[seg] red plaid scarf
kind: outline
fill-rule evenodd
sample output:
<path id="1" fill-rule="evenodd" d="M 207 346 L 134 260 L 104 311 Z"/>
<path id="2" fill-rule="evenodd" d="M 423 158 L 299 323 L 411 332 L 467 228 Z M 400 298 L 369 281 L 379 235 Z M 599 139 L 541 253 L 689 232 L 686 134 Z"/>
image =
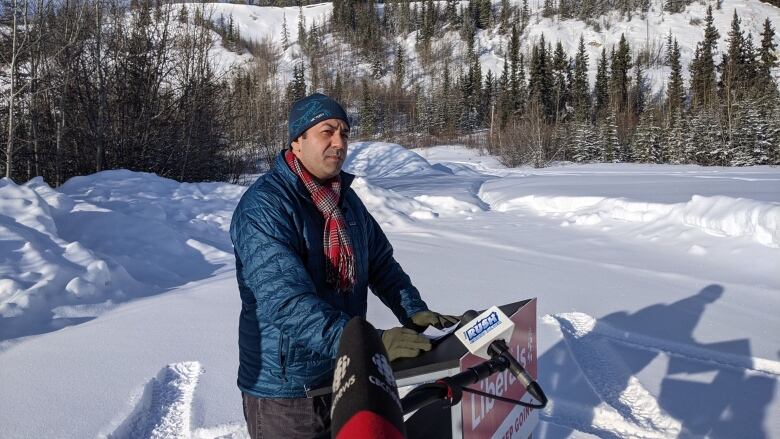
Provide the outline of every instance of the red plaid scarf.
<path id="1" fill-rule="evenodd" d="M 355 258 L 345 220 L 341 211 L 338 207 L 341 185 L 340 177 L 336 176 L 323 185 L 316 181 L 310 173 L 303 167 L 298 159 L 291 151 L 287 150 L 285 154 L 285 160 L 292 171 L 301 179 L 308 190 L 314 203 L 325 219 L 325 225 L 323 235 L 323 245 L 326 258 L 326 265 L 327 281 L 341 292 L 349 293 L 355 284 Z"/>

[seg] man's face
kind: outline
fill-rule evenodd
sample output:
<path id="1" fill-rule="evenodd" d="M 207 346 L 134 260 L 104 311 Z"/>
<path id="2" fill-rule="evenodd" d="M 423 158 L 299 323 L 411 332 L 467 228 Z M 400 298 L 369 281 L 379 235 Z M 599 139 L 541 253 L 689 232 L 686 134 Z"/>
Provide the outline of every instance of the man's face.
<path id="1" fill-rule="evenodd" d="M 306 170 L 319 180 L 324 181 L 338 175 L 344 162 L 347 151 L 347 142 L 349 131 L 348 125 L 340 119 L 327 119 L 313 126 L 291 144 L 293 154 L 299 159 Z"/>

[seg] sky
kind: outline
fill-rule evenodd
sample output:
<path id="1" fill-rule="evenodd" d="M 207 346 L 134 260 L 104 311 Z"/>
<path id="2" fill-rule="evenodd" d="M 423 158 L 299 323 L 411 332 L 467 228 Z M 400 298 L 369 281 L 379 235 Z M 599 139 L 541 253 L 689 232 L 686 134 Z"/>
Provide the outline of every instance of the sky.
<path id="1" fill-rule="evenodd" d="M 552 401 L 541 413 L 534 437 L 775 437 L 780 435 L 780 323 L 776 317 L 780 296 L 780 169 L 769 167 L 734 168 L 625 164 L 558 165 L 543 169 L 503 167 L 495 157 L 457 145 L 410 150 L 388 142 L 351 143 L 345 169 L 358 175 L 352 187 L 387 233 L 398 259 L 432 310 L 451 314 L 537 297 L 538 380 Z M 145 173 L 117 170 L 73 178 L 55 190 L 38 178 L 21 185 L 0 179 L 0 420 L 4 438 L 45 437 L 246 437 L 236 381 L 239 298 L 228 228 L 232 212 L 245 187 L 223 183 L 184 184 Z M 367 318 L 377 327 L 388 328 L 399 324 L 385 307 L 371 295 Z"/>

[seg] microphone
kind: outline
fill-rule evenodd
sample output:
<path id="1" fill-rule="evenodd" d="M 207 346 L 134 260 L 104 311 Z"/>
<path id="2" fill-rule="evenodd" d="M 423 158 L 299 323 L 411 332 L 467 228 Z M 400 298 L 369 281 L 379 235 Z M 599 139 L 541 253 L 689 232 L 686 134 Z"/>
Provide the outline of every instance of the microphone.
<path id="1" fill-rule="evenodd" d="M 389 363 L 386 351 L 375 328 L 362 317 L 353 317 L 345 327 L 340 338 L 332 388 L 331 433 L 333 439 L 369 438 L 378 439 L 404 439 L 405 430 L 400 402 L 393 373 Z"/>
<path id="2" fill-rule="evenodd" d="M 463 314 L 461 326 L 456 332 L 456 337 L 464 344 L 471 354 L 487 359 L 500 359 L 506 363 L 510 371 L 529 393 L 533 397 L 544 406 L 547 402 L 547 397 L 533 378 L 509 351 L 506 340 L 511 340 L 514 329 L 514 324 L 497 306 L 493 306 L 478 316 L 476 311 L 470 310 Z"/>

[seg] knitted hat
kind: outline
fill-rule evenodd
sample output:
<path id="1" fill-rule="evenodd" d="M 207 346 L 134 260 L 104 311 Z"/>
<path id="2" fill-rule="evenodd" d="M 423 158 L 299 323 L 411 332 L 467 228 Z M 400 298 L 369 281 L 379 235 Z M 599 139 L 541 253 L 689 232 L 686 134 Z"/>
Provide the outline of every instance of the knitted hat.
<path id="1" fill-rule="evenodd" d="M 334 100 L 327 96 L 319 93 L 315 93 L 295 102 L 292 106 L 289 114 L 288 125 L 289 145 L 307 130 L 311 127 L 324 120 L 331 119 L 341 119 L 350 127 L 348 116 L 342 106 Z"/>

